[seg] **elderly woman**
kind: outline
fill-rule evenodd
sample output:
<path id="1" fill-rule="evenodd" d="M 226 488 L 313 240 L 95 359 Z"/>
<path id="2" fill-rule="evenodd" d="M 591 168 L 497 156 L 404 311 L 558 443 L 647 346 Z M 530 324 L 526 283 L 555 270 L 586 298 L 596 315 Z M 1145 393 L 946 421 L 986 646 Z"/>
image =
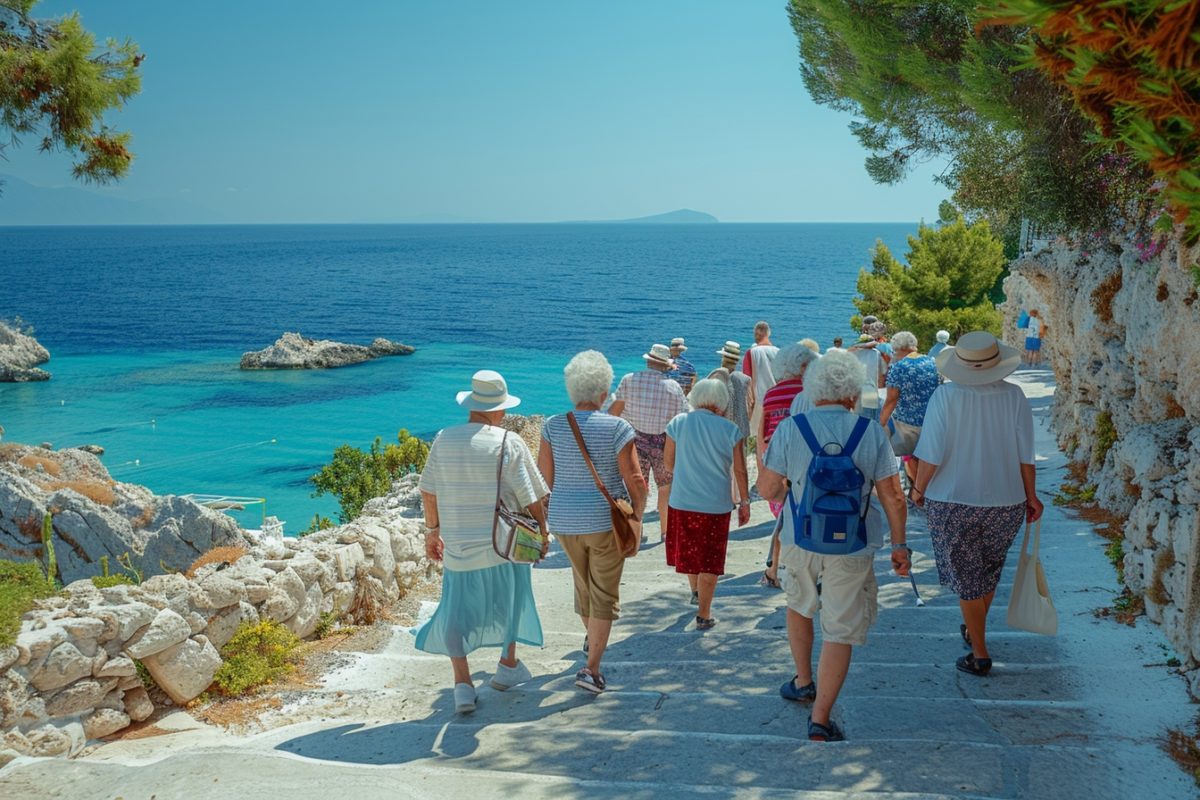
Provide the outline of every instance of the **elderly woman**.
<path id="1" fill-rule="evenodd" d="M 615 542 L 609 503 L 596 484 L 571 427 L 571 417 L 576 421 L 591 463 L 612 497 L 628 499 L 640 520 L 648 492 L 642 476 L 635 447 L 635 430 L 629 422 L 601 411 L 613 381 L 613 370 L 604 355 L 591 349 L 577 354 L 564 368 L 566 388 L 575 410 L 549 418 L 544 425 L 537 464 L 553 493 L 548 522 L 572 564 L 574 584 L 574 607 L 584 626 L 587 666 L 576 674 L 576 686 L 597 694 L 605 690 L 606 682 L 600 668 L 613 623 L 619 617 L 619 589 L 625 558 Z"/>
<path id="2" fill-rule="evenodd" d="M 816 344 L 810 338 L 779 350 L 774 363 L 774 372 L 779 381 L 764 395 L 762 420 L 758 432 L 757 460 L 759 471 L 763 468 L 762 454 L 766 452 L 773 433 L 781 422 L 790 416 L 792 404 L 804 388 L 803 376 L 810 364 L 819 357 L 809 343 Z M 779 533 L 777 528 L 772 537 L 770 554 L 760 584 L 778 589 Z M 768 505 L 773 515 L 778 517 L 783 507 L 782 503 L 772 502 Z"/>
<path id="3" fill-rule="evenodd" d="M 958 595 L 963 619 L 959 632 L 971 652 L 956 660 L 957 669 L 980 677 L 989 674 L 992 663 L 986 640 L 986 620 L 1009 549 L 1024 522 L 1038 520 L 1044 509 L 1036 494 L 1031 408 L 1020 387 L 1003 379 L 1019 365 L 1022 353 L 997 341 L 991 333 L 975 332 L 962 336 L 953 347 L 944 348 L 936 360 L 939 371 L 948 379 L 930 400 L 915 455 L 921 460 L 911 498 L 926 509 L 940 582 Z"/>
<path id="4" fill-rule="evenodd" d="M 929 400 L 939 385 L 939 375 L 934 359 L 918 354 L 918 342 L 915 335 L 903 330 L 892 337 L 895 359 L 886 377 L 887 396 L 881 412 L 880 424 L 890 432 L 893 449 L 897 456 L 912 456 L 920 434 Z M 905 469 L 910 481 L 915 477 L 918 459 L 911 458 L 905 461 Z"/>
<path id="5" fill-rule="evenodd" d="M 813 703 L 808 728 L 809 739 L 816 741 L 839 741 L 845 736 L 829 715 L 847 675 L 854 645 L 865 644 L 867 630 L 876 618 L 877 585 L 873 568 L 874 553 L 882 544 L 882 520 L 876 504 L 870 500 L 873 485 L 887 519 L 890 531 L 892 567 L 901 575 L 908 575 L 911 560 L 905 539 L 906 508 L 897 473 L 896 461 L 884 429 L 869 420 L 862 420 L 858 445 L 848 448 L 861 418 L 854 413 L 864 379 L 864 366 L 850 353 L 836 350 L 828 352 L 807 371 L 804 391 L 815 407 L 803 416 L 820 447 L 835 443 L 849 449 L 853 463 L 866 480 L 862 488 L 861 503 L 868 503 L 865 546 L 849 555 L 825 555 L 799 546 L 797 513 L 814 453 L 797 418 L 788 421 L 775 431 L 756 485 L 763 497 L 780 503 L 791 496 L 782 531 L 781 561 L 787 568 L 784 584 L 787 595 L 787 630 L 796 673 L 780 690 L 782 698 Z M 815 618 L 819 609 L 823 640 L 815 681 L 812 666 Z"/>
<path id="6" fill-rule="evenodd" d="M 675 475 L 669 506 L 666 551 L 667 564 L 688 577 L 697 606 L 696 630 L 708 630 L 714 626 L 711 605 L 718 577 L 724 572 L 731 513 L 735 504 L 730 495 L 731 475 L 737 492 L 738 525 L 745 525 L 750 517 L 748 481 L 744 452 L 744 438 L 736 425 L 723 417 L 731 399 L 728 388 L 720 380 L 708 378 L 697 383 L 688 396 L 692 411 L 675 417 L 668 425 L 665 460 Z"/>
<path id="7" fill-rule="evenodd" d="M 485 370 L 474 373 L 471 390 L 458 393 L 457 403 L 469 412 L 467 423 L 442 430 L 431 447 L 420 483 L 426 529 L 426 556 L 444 564 L 441 600 L 433 617 L 416 632 L 416 649 L 449 656 L 453 670 L 455 708 L 460 714 L 475 711 L 477 697 L 466 655 L 483 646 L 504 648 L 490 685 L 502 691 L 532 678 L 529 671 L 516 657 L 516 642 L 541 647 L 544 639 L 532 592 L 530 565 L 509 562 L 497 555 L 492 540 L 497 487 L 497 471 L 500 466 L 500 497 L 509 510 L 523 509 L 536 519 L 548 544 L 548 533 L 542 500 L 549 492 L 523 439 L 498 427 L 507 410 L 521 401 L 508 393 L 506 381 L 499 373 Z"/>

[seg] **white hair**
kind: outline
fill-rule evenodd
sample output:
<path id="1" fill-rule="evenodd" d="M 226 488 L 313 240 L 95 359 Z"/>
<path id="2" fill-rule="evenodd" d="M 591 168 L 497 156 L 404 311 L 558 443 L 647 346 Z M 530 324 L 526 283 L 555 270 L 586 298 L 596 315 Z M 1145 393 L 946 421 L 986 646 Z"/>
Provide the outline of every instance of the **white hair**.
<path id="1" fill-rule="evenodd" d="M 692 388 L 688 396 L 688 402 L 693 410 L 704 408 L 714 409 L 722 413 L 727 410 L 730 399 L 730 390 L 722 380 L 711 378 L 707 378 L 697 382 Z"/>
<path id="2" fill-rule="evenodd" d="M 805 343 L 801 342 L 784 347 L 778 352 L 773 362 L 772 370 L 775 377 L 779 380 L 787 380 L 801 377 L 811 362 L 816 361 L 818 357 Z"/>
<path id="3" fill-rule="evenodd" d="M 588 350 L 579 353 L 570 360 L 564 369 L 565 382 L 568 394 L 572 402 L 577 405 L 583 403 L 599 403 L 611 387 L 614 375 L 611 365 L 601 352 L 594 350 Z"/>
<path id="4" fill-rule="evenodd" d="M 820 354 L 820 345 L 814 340 L 810 338 L 805 338 L 799 341 L 799 344 L 803 345 L 819 356 Z"/>
<path id="5" fill-rule="evenodd" d="M 944 344 L 949 342 L 950 337 L 950 333 L 945 330 L 939 330 L 936 334 L 937 341 Z"/>
<path id="6" fill-rule="evenodd" d="M 891 339 L 891 343 L 895 349 L 899 349 L 918 350 L 918 341 L 915 335 L 908 331 L 900 331 L 893 335 Z"/>
<path id="7" fill-rule="evenodd" d="M 858 399 L 866 382 L 866 368 L 850 351 L 830 350 L 809 369 L 805 377 L 805 394 L 814 403 Z"/>

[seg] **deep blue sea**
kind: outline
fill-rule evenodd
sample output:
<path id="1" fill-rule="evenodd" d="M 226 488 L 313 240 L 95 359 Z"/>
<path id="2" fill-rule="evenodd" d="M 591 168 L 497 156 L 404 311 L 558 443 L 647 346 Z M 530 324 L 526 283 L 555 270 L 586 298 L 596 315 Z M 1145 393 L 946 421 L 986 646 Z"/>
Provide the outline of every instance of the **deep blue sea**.
<path id="1" fill-rule="evenodd" d="M 365 446 L 378 435 L 390 441 L 402 427 L 426 437 L 463 418 L 453 398 L 478 368 L 498 369 L 524 402 L 519 413 L 554 413 L 568 407 L 561 369 L 572 354 L 590 347 L 606 352 L 619 375 L 637 367 L 649 345 L 683 335 L 701 372 L 718 365 L 714 352 L 727 338 L 749 345 L 756 320 L 769 320 L 777 345 L 810 335 L 827 347 L 835 336 L 848 336 L 855 282 L 877 237 L 900 255 L 916 225 L 880 224 L 234 226 L 0 228 L 0 319 L 21 315 L 52 354 L 49 383 L 0 385 L 0 420 L 8 442 L 101 445 L 114 478 L 147 485 L 160 494 L 197 492 L 266 497 L 268 512 L 288 521 L 289 533 L 304 528 L 316 512 L 333 516 L 337 505 L 330 497 L 313 499 L 307 480 L 342 442 Z M 285 331 L 364 344 L 378 335 L 418 346 L 418 353 L 331 371 L 241 372 L 240 353 L 265 347 Z"/>

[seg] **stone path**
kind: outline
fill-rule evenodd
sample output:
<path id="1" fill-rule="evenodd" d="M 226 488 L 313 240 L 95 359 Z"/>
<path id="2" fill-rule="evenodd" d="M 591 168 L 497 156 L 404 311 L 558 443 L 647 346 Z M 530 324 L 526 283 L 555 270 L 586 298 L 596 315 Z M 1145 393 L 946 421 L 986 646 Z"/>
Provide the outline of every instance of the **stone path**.
<path id="1" fill-rule="evenodd" d="M 1049 505 L 1065 464 L 1046 427 L 1050 392 L 1044 373 L 1019 373 L 1038 416 L 1039 484 L 1048 509 L 1043 529 L 1043 559 L 1060 615 L 1060 635 L 1052 639 L 1007 629 L 1002 622 L 1014 565 L 1006 570 L 993 620 L 994 675 L 983 680 L 956 672 L 953 661 L 960 653 L 957 602 L 939 590 L 921 514 L 909 520 L 924 608 L 916 607 L 909 583 L 887 573 L 886 552 L 879 556 L 881 614 L 866 646 L 858 649 L 836 713 L 850 740 L 841 744 L 810 743 L 806 737 L 807 707 L 780 700 L 776 690 L 792 673 L 784 631 L 783 594 L 756 586 L 771 520 L 763 502 L 755 505 L 752 525 L 735 532 L 714 609 L 718 627 L 703 634 L 694 631 L 686 583 L 663 565 L 661 545 L 652 545 L 627 565 L 622 591 L 626 616 L 617 624 L 604 667 L 612 690 L 601 697 L 586 696 L 571 685 L 581 657 L 582 630 L 571 612 L 571 575 L 561 552 L 535 571 L 535 587 L 546 635 L 545 647 L 521 652 L 536 678 L 504 694 L 482 687 L 475 715 L 454 717 L 447 660 L 414 652 L 410 635 L 398 630 L 387 647 L 329 675 L 323 688 L 290 699 L 286 712 L 304 721 L 242 738 L 176 714 L 160 722 L 172 735 L 111 743 L 75 761 L 21 759 L 0 772 L 0 795 L 7 797 L 129 798 L 228 797 L 251 792 L 262 798 L 399 797 L 699 797 L 914 798 L 1195 798 L 1197 787 L 1156 746 L 1166 728 L 1187 726 L 1194 717 L 1181 680 L 1162 665 L 1170 655 L 1158 630 L 1143 620 L 1135 630 L 1093 616 L 1092 609 L 1111 602 L 1116 579 L 1091 528 Z M 472 660 L 477 683 L 491 677 L 493 653 Z"/>

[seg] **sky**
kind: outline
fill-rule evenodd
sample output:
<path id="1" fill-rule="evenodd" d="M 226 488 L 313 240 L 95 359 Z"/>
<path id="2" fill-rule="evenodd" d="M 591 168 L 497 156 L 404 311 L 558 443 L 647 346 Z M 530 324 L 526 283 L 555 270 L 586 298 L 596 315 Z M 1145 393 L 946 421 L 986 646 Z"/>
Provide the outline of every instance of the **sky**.
<path id="1" fill-rule="evenodd" d="M 797 46 L 782 0 L 610 0 L 606 2 L 361 0 L 351 4 L 289 0 L 211 0 L 184 4 L 155 0 L 44 0 L 34 11 L 43 18 L 77 10 L 97 37 L 133 38 L 144 50 L 143 91 L 109 122 L 132 132 L 136 163 L 123 183 L 97 191 L 145 203 L 185 203 L 243 223 L 374 222 L 440 220 L 515 222 L 629 218 L 691 207 L 729 222 L 824 221 L 911 221 L 934 218 L 947 191 L 932 181 L 942 164 L 926 164 L 897 187 L 876 186 L 864 173 L 864 153 L 846 128 L 852 117 L 811 103 L 800 76 Z M 42 187 L 71 185 L 69 158 L 25 148 L 10 149 L 0 171 Z"/>

